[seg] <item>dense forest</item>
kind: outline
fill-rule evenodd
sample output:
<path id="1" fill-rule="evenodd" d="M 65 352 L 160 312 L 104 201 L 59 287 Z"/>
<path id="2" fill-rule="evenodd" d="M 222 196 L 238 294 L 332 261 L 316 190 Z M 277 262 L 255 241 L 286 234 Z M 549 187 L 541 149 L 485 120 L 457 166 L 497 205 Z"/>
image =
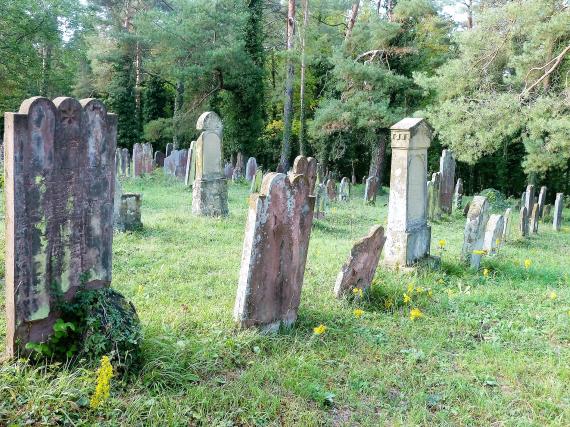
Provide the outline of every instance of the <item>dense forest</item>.
<path id="1" fill-rule="evenodd" d="M 459 161 L 458 174 L 463 178 L 468 194 L 490 187 L 518 196 L 528 181 L 568 193 L 570 189 L 570 8 L 567 0 L 474 0 L 442 2 L 424 0 L 75 0 L 0 0 L 0 111 L 16 111 L 24 98 L 40 95 L 52 98 L 64 95 L 101 98 L 119 118 L 118 143 L 123 148 L 145 140 L 163 151 L 168 141 L 185 148 L 196 137 L 195 122 L 201 111 L 215 110 L 224 122 L 224 156 L 235 161 L 238 152 L 255 157 L 265 169 L 287 169 L 297 154 L 313 155 L 338 177 L 377 174 L 387 185 L 389 170 L 389 126 L 406 116 L 427 117 L 436 135 L 430 153 L 430 168 L 436 171 L 442 147 L 451 147 Z"/>

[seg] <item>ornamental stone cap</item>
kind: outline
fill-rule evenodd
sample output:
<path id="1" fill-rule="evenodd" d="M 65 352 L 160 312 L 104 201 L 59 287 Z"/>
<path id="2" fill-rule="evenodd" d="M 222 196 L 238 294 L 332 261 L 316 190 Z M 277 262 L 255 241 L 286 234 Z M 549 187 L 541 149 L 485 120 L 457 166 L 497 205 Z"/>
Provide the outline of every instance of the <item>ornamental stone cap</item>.
<path id="1" fill-rule="evenodd" d="M 390 130 L 406 130 L 410 131 L 411 130 L 417 126 L 422 122 L 425 121 L 423 118 L 404 118 L 392 126 L 391 126 Z"/>
<path id="2" fill-rule="evenodd" d="M 196 129 L 202 131 L 209 131 L 220 132 L 222 129 L 222 122 L 219 116 L 214 112 L 205 112 L 197 119 Z"/>
<path id="3" fill-rule="evenodd" d="M 427 149 L 431 145 L 432 129 L 424 118 L 406 118 L 391 126 L 391 148 L 410 149 Z"/>

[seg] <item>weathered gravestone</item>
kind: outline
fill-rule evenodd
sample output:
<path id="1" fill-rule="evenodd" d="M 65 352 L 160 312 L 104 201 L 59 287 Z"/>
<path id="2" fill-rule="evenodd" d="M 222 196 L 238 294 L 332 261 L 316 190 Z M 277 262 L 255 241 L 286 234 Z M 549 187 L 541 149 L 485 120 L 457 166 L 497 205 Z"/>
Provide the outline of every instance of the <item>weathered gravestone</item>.
<path id="1" fill-rule="evenodd" d="M 481 251 L 484 249 L 484 240 L 485 232 L 489 218 L 489 205 L 487 199 L 482 196 L 475 196 L 471 202 L 464 231 L 464 241 L 461 254 L 461 258 L 463 262 L 471 266 L 472 268 L 479 269 L 482 255 Z"/>
<path id="2" fill-rule="evenodd" d="M 261 191 L 261 187 L 263 179 L 263 173 L 260 167 L 258 169 L 251 183 L 250 192 L 251 193 L 257 193 Z"/>
<path id="3" fill-rule="evenodd" d="M 144 172 L 143 167 L 144 163 L 143 154 L 142 144 L 136 142 L 133 147 L 133 153 L 132 157 L 133 165 L 133 177 L 141 177 Z"/>
<path id="4" fill-rule="evenodd" d="M 527 211 L 527 221 L 531 219 L 530 218 L 535 201 L 535 192 L 534 185 L 529 184 L 526 189 L 524 199 L 524 206 L 526 207 Z M 529 230 L 530 228 L 530 223 L 528 226 Z"/>
<path id="5" fill-rule="evenodd" d="M 550 204 L 546 204 L 544 207 L 542 219 L 544 223 L 551 221 L 552 219 L 552 205 Z"/>
<path id="6" fill-rule="evenodd" d="M 152 172 L 154 168 L 153 149 L 152 145 L 149 143 L 145 143 L 142 145 L 143 159 L 143 173 L 148 174 L 152 173 Z"/>
<path id="7" fill-rule="evenodd" d="M 327 196 L 326 185 L 317 183 L 315 190 L 315 198 L 316 196 L 315 205 L 315 213 L 314 215 L 315 219 L 324 219 L 325 217 L 326 211 L 328 207 L 328 198 Z"/>
<path id="8" fill-rule="evenodd" d="M 244 157 L 242 153 L 238 151 L 236 163 L 233 171 L 232 178 L 234 182 L 244 177 Z"/>
<path id="9" fill-rule="evenodd" d="M 439 205 L 442 211 L 447 214 L 451 214 L 452 210 L 452 204 L 454 193 L 455 174 L 456 164 L 453 154 L 450 150 L 443 150 L 440 160 L 440 183 L 439 194 L 440 198 Z"/>
<path id="10" fill-rule="evenodd" d="M 503 233 L 504 231 L 505 223 L 503 215 L 494 214 L 489 217 L 485 231 L 483 249 L 489 253 L 495 253 L 497 248 L 502 244 Z"/>
<path id="11" fill-rule="evenodd" d="M 432 174 L 432 180 L 427 182 L 427 218 L 431 221 L 437 221 L 441 219 L 440 193 L 441 183 L 441 174 L 438 172 Z"/>
<path id="12" fill-rule="evenodd" d="M 51 335 L 53 326 L 58 316 L 56 305 L 60 297 L 69 302 L 81 285 L 90 288 L 106 287 L 111 283 L 112 259 L 114 177 L 117 122 L 115 115 L 107 113 L 106 107 L 96 99 L 77 100 L 64 97 L 56 98 L 53 102 L 43 97 L 34 97 L 23 102 L 18 113 L 5 113 L 5 138 L 6 150 L 5 179 L 6 215 L 6 274 L 7 353 L 11 356 L 20 351 L 24 352 L 27 342 L 43 342 Z"/>
<path id="13" fill-rule="evenodd" d="M 504 218 L 504 226 L 502 235 L 501 240 L 503 242 L 507 242 L 509 238 L 510 230 L 510 224 L 511 220 L 512 210 L 511 208 L 507 208 L 503 216 Z"/>
<path id="14" fill-rule="evenodd" d="M 527 206 L 522 206 L 520 210 L 519 223 L 519 228 L 520 236 L 523 237 L 527 237 L 529 234 L 529 226 L 528 213 L 526 207 Z"/>
<path id="15" fill-rule="evenodd" d="M 257 162 L 255 158 L 254 157 L 250 157 L 247 162 L 246 167 L 246 174 L 245 176 L 247 181 L 251 182 L 253 179 L 257 170 Z"/>
<path id="16" fill-rule="evenodd" d="M 471 202 L 468 202 L 464 208 L 463 209 L 463 216 L 467 217 L 467 215 L 469 211 Z"/>
<path id="17" fill-rule="evenodd" d="M 336 201 L 337 197 L 336 192 L 336 186 L 335 181 L 331 178 L 326 181 L 327 197 L 329 201 Z"/>
<path id="18" fill-rule="evenodd" d="M 141 195 L 136 193 L 123 193 L 120 198 L 118 210 L 118 216 L 115 223 L 115 228 L 119 231 L 123 232 L 128 231 L 134 231 L 142 229 L 143 225 L 141 219 Z"/>
<path id="19" fill-rule="evenodd" d="M 170 155 L 174 149 L 174 147 L 173 143 L 167 143 L 166 147 L 165 158 L 170 156 Z"/>
<path id="20" fill-rule="evenodd" d="M 182 150 L 173 150 L 170 155 L 165 158 L 163 170 L 165 175 L 175 178 L 179 180 L 184 180 L 186 172 L 186 166 L 188 162 L 188 152 L 187 148 Z"/>
<path id="21" fill-rule="evenodd" d="M 115 151 L 114 161 L 115 165 L 115 176 L 119 176 L 120 175 L 121 167 L 121 150 L 118 146 Z"/>
<path id="22" fill-rule="evenodd" d="M 221 163 L 222 159 L 222 124 L 221 120 L 215 112 L 205 112 L 199 117 L 196 127 L 202 132 L 195 144 L 196 168 L 195 180 L 193 187 L 192 212 L 197 215 L 212 216 L 224 216 L 228 215 L 228 201 L 227 182 L 223 175 Z"/>
<path id="23" fill-rule="evenodd" d="M 127 148 L 123 148 L 121 151 L 121 175 L 125 176 L 129 176 L 130 172 L 131 163 L 131 159 L 129 150 Z"/>
<path id="24" fill-rule="evenodd" d="M 562 218 L 563 209 L 564 201 L 564 194 L 562 193 L 557 193 L 554 207 L 553 228 L 557 232 L 561 230 Z"/>
<path id="25" fill-rule="evenodd" d="M 426 180 L 427 172 L 427 151 L 431 142 L 431 129 L 424 119 L 418 118 L 405 118 L 391 127 L 391 136 L 392 158 L 388 216 L 387 239 L 385 254 L 385 264 L 393 266 L 410 266 L 428 256 L 430 252 L 431 236 L 431 229 L 428 225 L 426 212 L 427 202 Z"/>
<path id="26" fill-rule="evenodd" d="M 378 191 L 378 180 L 376 176 L 371 176 L 366 179 L 366 182 L 364 196 L 364 201 L 366 205 L 375 205 L 376 196 Z"/>
<path id="27" fill-rule="evenodd" d="M 231 162 L 226 162 L 224 166 L 224 177 L 228 180 L 232 179 L 234 171 L 234 170 L 233 166 Z"/>
<path id="28" fill-rule="evenodd" d="M 534 203 L 530 219 L 530 228 L 533 234 L 537 234 L 538 232 L 539 220 L 539 205 L 538 203 Z"/>
<path id="29" fill-rule="evenodd" d="M 538 202 L 539 206 L 538 217 L 541 218 L 543 217 L 544 205 L 545 207 L 546 200 L 547 188 L 546 186 L 542 186 L 539 193 Z"/>
<path id="30" fill-rule="evenodd" d="M 306 176 L 309 182 L 309 191 L 311 195 L 315 195 L 315 187 L 318 180 L 318 163 L 316 159 L 312 157 L 308 157 L 307 160 L 308 163 Z"/>
<path id="31" fill-rule="evenodd" d="M 164 153 L 160 151 L 156 151 L 154 155 L 154 163 L 156 167 L 161 168 L 164 166 L 165 153 L 164 155 Z"/>
<path id="32" fill-rule="evenodd" d="M 310 195 L 310 186 L 306 175 L 308 164 L 306 157 L 298 156 L 295 161 L 292 174 L 270 173 L 264 177 L 261 192 L 251 194 L 243 250 L 239 282 L 234 312 L 234 318 L 240 327 L 258 327 L 264 330 L 277 330 L 281 325 L 290 326 L 295 322 L 299 305 L 312 223 L 315 198 Z"/>
<path id="33" fill-rule="evenodd" d="M 347 177 L 343 177 L 340 184 L 339 191 L 339 200 L 344 202 L 348 202 L 350 198 L 350 183 L 348 178 Z"/>
<path id="34" fill-rule="evenodd" d="M 460 177 L 457 181 L 455 188 L 454 195 L 454 209 L 457 210 L 461 210 L 463 206 L 462 207 L 463 187 L 463 182 L 461 178 Z"/>
<path id="35" fill-rule="evenodd" d="M 339 298 L 356 288 L 358 289 L 365 290 L 369 287 L 376 271 L 383 246 L 385 242 L 384 229 L 380 226 L 374 226 L 370 229 L 369 234 L 355 243 L 346 262 L 342 267 L 337 277 L 334 289 L 335 296 Z"/>
<path id="36" fill-rule="evenodd" d="M 189 150 L 188 149 L 187 161 L 185 169 L 185 186 L 193 186 L 195 180 L 196 172 L 196 154 L 195 156 L 196 148 L 196 141 L 192 141 Z"/>

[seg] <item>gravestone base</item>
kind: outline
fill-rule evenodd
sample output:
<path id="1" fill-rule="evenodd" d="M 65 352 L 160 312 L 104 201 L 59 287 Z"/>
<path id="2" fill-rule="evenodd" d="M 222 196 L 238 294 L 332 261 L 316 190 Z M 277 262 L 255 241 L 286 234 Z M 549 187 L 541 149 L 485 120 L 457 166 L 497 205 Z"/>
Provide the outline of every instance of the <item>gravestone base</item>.
<path id="1" fill-rule="evenodd" d="M 118 219 L 116 221 L 116 229 L 121 232 L 141 230 L 143 226 L 141 219 L 141 195 L 134 193 L 126 193 L 121 196 Z"/>
<path id="2" fill-rule="evenodd" d="M 415 230 L 406 232 L 395 231 L 388 235 L 386 245 L 386 255 L 383 264 L 388 267 L 400 269 L 406 267 L 411 267 L 423 260 L 424 258 L 429 257 L 431 238 L 431 227 L 426 225 Z"/>
<path id="3" fill-rule="evenodd" d="M 428 269 L 434 271 L 441 270 L 441 258 L 437 256 L 428 255 L 416 262 L 414 265 L 405 267 L 399 266 L 395 266 L 394 269 L 395 271 L 403 274 L 407 274 L 416 273 L 418 269 Z"/>
<path id="4" fill-rule="evenodd" d="M 228 200 L 227 181 L 224 177 L 219 179 L 207 180 L 195 180 L 193 188 L 192 213 L 196 215 L 217 217 L 222 216 L 227 216 L 229 212 L 228 207 Z"/>

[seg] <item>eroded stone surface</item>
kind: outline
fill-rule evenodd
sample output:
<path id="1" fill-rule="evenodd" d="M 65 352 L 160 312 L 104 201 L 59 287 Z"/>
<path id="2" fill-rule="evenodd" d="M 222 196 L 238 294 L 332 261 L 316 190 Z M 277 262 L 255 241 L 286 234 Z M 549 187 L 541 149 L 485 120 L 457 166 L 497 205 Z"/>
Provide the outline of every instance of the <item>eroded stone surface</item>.
<path id="1" fill-rule="evenodd" d="M 315 203 L 315 215 L 314 213 L 315 218 L 320 220 L 325 218 L 326 212 L 328 208 L 328 200 L 326 188 L 325 184 L 316 184 L 315 195 L 316 198 Z"/>
<path id="2" fill-rule="evenodd" d="M 489 217 L 485 231 L 483 249 L 489 253 L 495 253 L 498 247 L 502 244 L 503 240 L 503 235 L 505 223 L 503 215 L 494 214 Z"/>
<path id="3" fill-rule="evenodd" d="M 121 148 L 121 175 L 124 176 L 129 176 L 131 165 L 131 158 L 129 150 L 127 148 L 123 148 L 122 150 Z"/>
<path id="4" fill-rule="evenodd" d="M 487 199 L 482 196 L 475 196 L 471 202 L 464 231 L 464 241 L 461 256 L 462 261 L 468 264 L 473 268 L 478 269 L 480 265 L 482 254 L 478 252 L 483 250 L 485 232 L 489 218 L 489 205 Z"/>
<path id="5" fill-rule="evenodd" d="M 530 228 L 533 234 L 537 234 L 538 232 L 539 218 L 539 205 L 538 203 L 534 203 L 530 218 Z"/>
<path id="6" fill-rule="evenodd" d="M 234 182 L 244 177 L 244 157 L 242 153 L 238 152 L 235 166 L 233 171 L 232 178 Z"/>
<path id="7" fill-rule="evenodd" d="M 254 157 L 250 157 L 247 162 L 246 167 L 246 174 L 245 176 L 247 181 L 251 182 L 255 176 L 255 174 L 257 170 L 257 162 L 255 158 Z"/>
<path id="8" fill-rule="evenodd" d="M 376 196 L 378 191 L 378 180 L 376 176 L 371 176 L 366 179 L 366 182 L 364 196 L 364 200 L 365 204 L 370 205 L 375 205 Z"/>
<path id="9" fill-rule="evenodd" d="M 564 194 L 562 193 L 557 193 L 554 208 L 553 225 L 553 229 L 558 232 L 561 228 L 562 221 L 562 217 L 564 201 Z"/>
<path id="10" fill-rule="evenodd" d="M 428 204 L 428 209 L 427 216 L 430 221 L 437 221 L 441 219 L 441 213 L 442 213 L 440 204 L 441 202 L 440 192 L 441 184 L 441 175 L 438 171 L 437 173 L 432 174 L 432 180 L 427 182 Z"/>
<path id="11" fill-rule="evenodd" d="M 527 237 L 529 234 L 529 223 L 527 210 L 525 206 L 522 206 L 520 210 L 519 223 L 519 232 L 521 237 Z"/>
<path id="12" fill-rule="evenodd" d="M 173 143 L 167 143 L 166 148 L 165 157 L 169 157 L 170 155 L 174 149 L 174 147 Z"/>
<path id="13" fill-rule="evenodd" d="M 348 202 L 350 198 L 350 183 L 348 178 L 347 177 L 343 177 L 340 184 L 339 189 L 339 200 L 343 202 Z"/>
<path id="14" fill-rule="evenodd" d="M 311 195 L 314 195 L 315 191 L 315 187 L 318 180 L 318 163 L 316 159 L 312 157 L 308 157 L 307 160 L 308 165 L 307 166 L 307 171 L 306 175 L 309 182 L 309 190 Z"/>
<path id="15" fill-rule="evenodd" d="M 452 210 L 452 204 L 454 192 L 455 174 L 456 164 L 455 159 L 451 151 L 446 149 L 442 153 L 440 160 L 440 187 L 439 192 L 440 200 L 439 204 L 443 213 L 451 214 Z"/>
<path id="16" fill-rule="evenodd" d="M 231 162 L 226 162 L 224 166 L 224 177 L 228 180 L 232 179 L 233 174 L 234 170 L 233 166 Z"/>
<path id="17" fill-rule="evenodd" d="M 457 210 L 461 210 L 463 207 L 462 200 L 463 202 L 463 182 L 461 178 L 460 177 L 457 181 L 455 188 L 454 195 L 454 209 Z"/>
<path id="18" fill-rule="evenodd" d="M 54 311 L 56 294 L 61 293 L 68 302 L 82 284 L 89 288 L 108 286 L 111 281 L 112 263 L 113 209 L 115 182 L 116 116 L 108 114 L 104 105 L 96 99 L 77 100 L 63 97 L 51 101 L 40 96 L 23 101 L 18 113 L 5 113 L 5 138 L 6 150 L 5 169 L 6 225 L 6 276 L 7 349 L 9 355 L 23 350 L 27 342 L 43 342 L 49 337 L 58 314 Z"/>
<path id="19" fill-rule="evenodd" d="M 143 173 L 148 174 L 152 173 L 152 172 L 154 168 L 153 149 L 152 145 L 149 143 L 144 143 L 143 145 L 142 143 L 143 165 Z"/>
<path id="20" fill-rule="evenodd" d="M 529 184 L 526 189 L 524 196 L 523 204 L 526 208 L 527 214 L 527 228 L 530 232 L 531 227 L 530 222 L 529 224 L 530 218 L 535 201 L 535 190 L 534 185 Z"/>
<path id="21" fill-rule="evenodd" d="M 334 180 L 329 178 L 326 182 L 327 196 L 329 201 L 336 201 L 337 197 L 336 190 L 336 184 Z"/>
<path id="22" fill-rule="evenodd" d="M 154 155 L 154 163 L 156 167 L 162 168 L 164 165 L 165 154 L 164 153 L 160 151 L 156 151 Z"/>
<path id="23" fill-rule="evenodd" d="M 250 198 L 242 258 L 239 283 L 234 312 L 234 318 L 240 327 L 257 327 L 267 330 L 274 330 L 282 326 L 289 326 L 295 322 L 299 305 L 313 217 L 314 197 L 310 195 L 310 185 L 305 174 L 307 170 L 307 158 L 296 158 L 292 174 L 270 173 L 264 176 L 261 193 L 253 193 Z"/>
<path id="24" fill-rule="evenodd" d="M 173 150 L 170 155 L 165 158 L 164 162 L 164 166 L 163 170 L 165 175 L 170 176 L 179 180 L 184 180 L 186 173 L 186 168 L 188 161 L 188 150 L 184 149 L 182 150 Z"/>
<path id="25" fill-rule="evenodd" d="M 356 242 L 351 250 L 350 255 L 338 274 L 335 285 L 334 294 L 338 299 L 355 288 L 366 290 L 370 285 L 376 271 L 383 246 L 385 242 L 384 230 L 380 225 L 372 227 L 368 235 Z"/>
<path id="26" fill-rule="evenodd" d="M 123 232 L 128 231 L 135 231 L 141 229 L 143 226 L 141 219 L 141 204 L 142 202 L 140 194 L 132 193 L 121 194 L 119 210 L 119 215 L 116 223 L 116 227 L 118 230 Z"/>

